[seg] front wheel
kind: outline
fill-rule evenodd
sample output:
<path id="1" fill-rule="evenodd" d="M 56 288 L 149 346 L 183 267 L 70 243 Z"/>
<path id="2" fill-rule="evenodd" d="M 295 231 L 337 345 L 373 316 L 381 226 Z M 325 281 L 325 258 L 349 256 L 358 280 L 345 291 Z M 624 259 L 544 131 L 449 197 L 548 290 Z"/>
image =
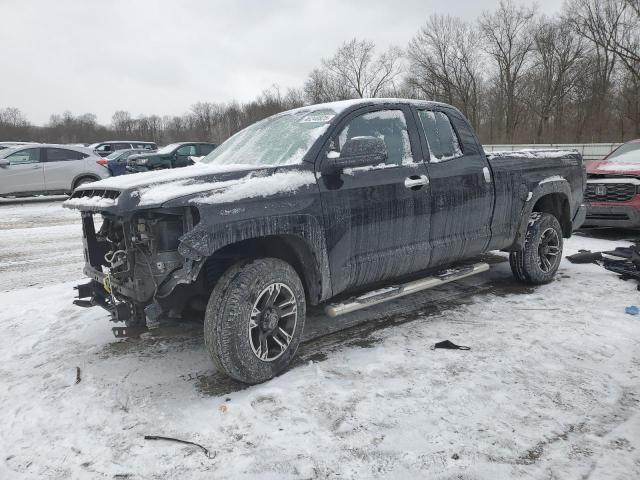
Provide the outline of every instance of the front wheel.
<path id="1" fill-rule="evenodd" d="M 251 384 L 263 382 L 277 375 L 286 369 L 297 351 L 304 325 L 306 313 L 305 295 L 301 280 L 292 266 L 281 260 L 273 258 L 264 258 L 250 261 L 239 262 L 227 270 L 218 281 L 213 290 L 206 310 L 204 332 L 205 343 L 212 359 L 221 372 L 237 380 Z"/>
<path id="2" fill-rule="evenodd" d="M 562 229 L 556 217 L 548 213 L 534 212 L 530 215 L 524 246 L 520 251 L 510 253 L 510 265 L 515 278 L 522 282 L 532 284 L 542 284 L 550 282 L 557 272 L 562 256 L 563 242 Z"/>

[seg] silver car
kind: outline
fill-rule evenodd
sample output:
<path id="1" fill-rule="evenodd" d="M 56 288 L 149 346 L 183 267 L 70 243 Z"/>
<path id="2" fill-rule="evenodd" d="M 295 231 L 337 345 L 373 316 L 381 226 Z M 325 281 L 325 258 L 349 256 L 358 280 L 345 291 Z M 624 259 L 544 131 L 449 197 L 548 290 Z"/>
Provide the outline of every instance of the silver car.
<path id="1" fill-rule="evenodd" d="M 105 160 L 88 148 L 51 144 L 37 144 L 0 150 L 0 196 L 10 196 L 36 194 L 69 194 L 78 186 L 85 183 L 96 181 L 110 176 Z"/>

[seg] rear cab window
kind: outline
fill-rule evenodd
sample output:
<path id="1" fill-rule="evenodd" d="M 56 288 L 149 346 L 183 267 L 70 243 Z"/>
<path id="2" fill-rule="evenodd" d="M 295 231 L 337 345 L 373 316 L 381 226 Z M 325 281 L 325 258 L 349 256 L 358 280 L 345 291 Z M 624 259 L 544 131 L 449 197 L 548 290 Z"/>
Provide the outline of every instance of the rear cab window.
<path id="1" fill-rule="evenodd" d="M 444 112 L 429 110 L 419 110 L 418 113 L 421 125 L 426 138 L 429 150 L 431 163 L 436 163 L 462 157 L 463 153 L 458 137 L 448 117 Z"/>

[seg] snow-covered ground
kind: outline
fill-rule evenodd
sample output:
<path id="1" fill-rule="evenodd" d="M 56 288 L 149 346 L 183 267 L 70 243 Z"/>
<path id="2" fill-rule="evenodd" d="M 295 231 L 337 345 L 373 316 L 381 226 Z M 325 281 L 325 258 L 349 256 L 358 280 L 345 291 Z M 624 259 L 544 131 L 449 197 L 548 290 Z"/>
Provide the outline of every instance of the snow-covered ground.
<path id="1" fill-rule="evenodd" d="M 335 333 L 336 323 L 314 312 L 297 363 L 289 372 L 265 384 L 247 388 L 218 376 L 207 357 L 198 325 L 170 328 L 129 340 L 115 339 L 101 309 L 79 309 L 72 305 L 74 279 L 81 280 L 81 247 L 78 217 L 55 202 L 0 206 L 0 479 L 94 478 L 377 478 L 482 479 L 625 479 L 640 478 L 640 317 L 624 314 L 624 306 L 640 303 L 640 291 L 596 265 L 573 265 L 564 260 L 555 283 L 528 289 L 513 283 L 506 263 L 497 261 L 491 271 L 443 289 L 445 296 L 434 291 L 343 319 L 351 328 Z M 626 242 L 576 235 L 566 243 L 565 253 L 613 248 Z M 144 435 L 162 435 L 198 442 L 216 454 L 211 460 L 195 447 L 169 442 L 144 440 Z M 470 351 L 430 350 L 431 344 L 444 339 L 472 347 Z M 81 381 L 76 385 L 76 367 L 80 367 Z"/>
<path id="2" fill-rule="evenodd" d="M 62 201 L 43 201 L 43 196 L 21 200 L 0 200 L 0 290 L 52 283 L 79 278 L 77 272 L 81 272 L 84 261 L 82 251 L 82 231 L 79 213 L 61 208 Z"/>

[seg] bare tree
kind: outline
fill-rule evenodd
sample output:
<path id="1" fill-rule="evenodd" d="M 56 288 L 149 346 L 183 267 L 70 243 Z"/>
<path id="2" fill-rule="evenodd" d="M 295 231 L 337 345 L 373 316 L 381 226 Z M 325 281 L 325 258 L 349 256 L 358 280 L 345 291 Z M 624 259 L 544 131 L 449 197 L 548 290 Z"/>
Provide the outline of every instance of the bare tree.
<path id="1" fill-rule="evenodd" d="M 518 124 L 522 104 L 519 100 L 523 87 L 523 80 L 530 64 L 531 53 L 534 47 L 533 23 L 536 13 L 535 7 L 517 6 L 510 1 L 501 0 L 498 9 L 493 12 L 484 12 L 480 19 L 479 25 L 484 38 L 486 51 L 493 60 L 497 69 L 498 85 L 504 110 L 504 129 L 507 142 L 513 142 L 515 130 Z"/>
<path id="2" fill-rule="evenodd" d="M 410 65 L 407 82 L 418 90 L 426 99 L 441 100 L 456 106 L 464 112 L 474 125 L 478 125 L 479 105 L 479 90 L 482 79 L 481 68 L 481 56 L 478 33 L 474 27 L 458 18 L 436 14 L 431 16 L 415 37 L 410 41 L 407 51 Z"/>
<path id="3" fill-rule="evenodd" d="M 543 18 L 534 35 L 534 64 L 529 77 L 529 90 L 526 96 L 528 105 L 537 118 L 536 133 L 536 143 L 542 143 L 546 128 L 550 120 L 554 117 L 554 129 L 560 129 L 562 122 L 562 115 L 564 107 L 574 87 L 578 77 L 584 73 L 578 67 L 579 59 L 583 56 L 585 49 L 581 41 L 563 21 L 554 21 Z"/>
<path id="4" fill-rule="evenodd" d="M 8 140 L 27 140 L 32 128 L 27 118 L 22 111 L 17 108 L 12 107 L 8 107 L 4 109 L 0 109 L 0 138 Z"/>
<path id="5" fill-rule="evenodd" d="M 221 113 L 221 109 L 220 105 L 208 102 L 198 102 L 191 106 L 191 113 L 197 134 L 198 140 L 206 141 L 212 139 L 214 127 L 218 120 Z"/>
<path id="6" fill-rule="evenodd" d="M 134 122 L 129 112 L 120 110 L 114 113 L 112 117 L 112 125 L 116 135 L 120 135 L 124 137 L 131 135 L 133 128 L 133 124 Z"/>
<path id="7" fill-rule="evenodd" d="M 640 78 L 640 0 L 572 0 L 566 5 L 565 15 L 578 33 L 592 42 L 600 48 L 616 55 L 628 71 L 636 78 Z"/>
<path id="8" fill-rule="evenodd" d="M 320 69 L 314 69 L 309 75 L 304 85 L 304 96 L 307 101 L 312 104 L 323 103 L 338 100 L 343 100 L 353 98 L 352 94 L 347 84 L 336 79 L 335 76 L 326 70 Z"/>
<path id="9" fill-rule="evenodd" d="M 395 47 L 391 47 L 385 52 L 376 58 L 374 54 L 376 44 L 365 40 L 359 41 L 355 38 L 350 41 L 344 43 L 331 58 L 322 61 L 323 66 L 331 77 L 332 82 L 341 83 L 347 86 L 352 96 L 360 98 L 377 97 L 390 87 L 402 71 L 401 60 L 402 54 L 401 50 Z"/>

